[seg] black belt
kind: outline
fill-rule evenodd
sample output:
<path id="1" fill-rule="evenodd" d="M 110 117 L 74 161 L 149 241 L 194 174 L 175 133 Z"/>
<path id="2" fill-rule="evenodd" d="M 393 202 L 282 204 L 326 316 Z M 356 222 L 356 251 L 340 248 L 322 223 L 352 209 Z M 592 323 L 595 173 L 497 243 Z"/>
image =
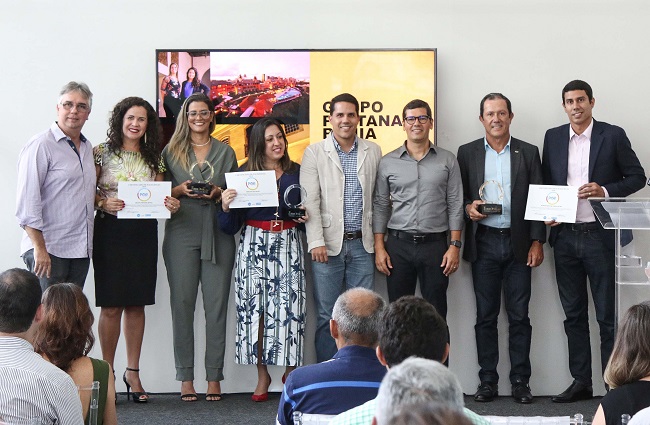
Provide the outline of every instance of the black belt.
<path id="1" fill-rule="evenodd" d="M 600 229 L 599 223 L 594 221 L 595 222 L 572 223 L 564 223 L 563 226 L 572 231 L 577 232 L 586 232 L 595 231 Z"/>
<path id="2" fill-rule="evenodd" d="M 352 231 L 344 232 L 343 236 L 343 240 L 353 240 L 357 239 L 362 238 L 362 231 L 360 230 L 356 231 Z"/>
<path id="3" fill-rule="evenodd" d="M 388 234 L 398 239 L 399 239 L 414 243 L 425 243 L 440 240 L 446 240 L 447 236 L 447 232 L 429 233 L 412 233 L 406 232 L 390 229 L 388 229 Z"/>
<path id="4" fill-rule="evenodd" d="M 511 233 L 511 229 L 509 228 L 498 228 L 479 224 L 478 227 L 477 232 L 481 232 L 499 235 L 510 235 Z"/>

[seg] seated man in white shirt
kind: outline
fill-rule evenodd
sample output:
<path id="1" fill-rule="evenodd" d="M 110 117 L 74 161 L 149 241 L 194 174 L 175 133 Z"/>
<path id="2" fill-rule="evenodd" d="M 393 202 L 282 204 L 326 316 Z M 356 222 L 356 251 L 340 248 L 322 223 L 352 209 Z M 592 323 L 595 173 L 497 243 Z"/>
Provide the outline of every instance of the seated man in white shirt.
<path id="1" fill-rule="evenodd" d="M 376 350 L 379 361 L 388 368 L 396 366 L 411 356 L 443 362 L 447 359 L 449 348 L 447 336 L 447 326 L 444 320 L 432 305 L 422 298 L 414 296 L 403 296 L 389 305 L 384 312 L 379 325 L 379 344 Z M 375 398 L 359 406 L 346 411 L 338 415 L 331 421 L 329 425 L 370 425 L 375 412 L 377 399 Z M 489 425 L 488 421 L 468 409 L 464 409 L 465 415 L 476 425 Z"/>
<path id="2" fill-rule="evenodd" d="M 8 270 L 0 274 L 0 420 L 9 423 L 27 423 L 76 425 L 83 424 L 82 410 L 78 391 L 70 376 L 35 353 L 32 345 L 33 337 L 42 316 L 41 298 L 42 292 L 38 277 L 31 272 L 18 268 Z"/>

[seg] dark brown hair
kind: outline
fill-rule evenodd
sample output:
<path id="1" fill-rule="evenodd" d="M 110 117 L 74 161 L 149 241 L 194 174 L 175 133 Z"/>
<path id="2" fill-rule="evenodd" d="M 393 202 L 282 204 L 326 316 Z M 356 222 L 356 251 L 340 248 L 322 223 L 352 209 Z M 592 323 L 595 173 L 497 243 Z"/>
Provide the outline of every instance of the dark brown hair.
<path id="1" fill-rule="evenodd" d="M 44 293 L 42 301 L 43 307 L 43 318 L 37 331 L 35 339 L 35 349 L 37 353 L 45 355 L 52 364 L 67 372 L 74 360 L 88 354 L 94 343 L 94 336 L 92 330 L 94 319 L 87 299 L 80 287 L 71 283 L 61 283 L 50 286 Z"/>
<path id="2" fill-rule="evenodd" d="M 141 107 L 145 109 L 147 114 L 147 127 L 144 135 L 140 141 L 140 154 L 151 170 L 156 174 L 160 172 L 159 168 L 160 162 L 160 143 L 162 131 L 159 120 L 153 107 L 145 100 L 139 97 L 127 97 L 116 104 L 109 119 L 109 127 L 107 131 L 107 145 L 114 154 L 121 158 L 121 149 L 123 145 L 123 127 L 124 118 L 129 109 L 133 107 Z"/>
<path id="3" fill-rule="evenodd" d="M 273 118 L 263 118 L 254 124 L 251 130 L 248 146 L 249 150 L 248 160 L 246 164 L 246 169 L 250 171 L 261 171 L 265 170 L 264 166 L 265 162 L 265 154 L 266 144 L 265 133 L 267 128 L 274 125 L 278 127 L 284 140 L 285 146 L 284 153 L 279 163 L 284 172 L 288 172 L 294 167 L 289 157 L 288 148 L 288 143 L 282 123 L 278 120 Z"/>

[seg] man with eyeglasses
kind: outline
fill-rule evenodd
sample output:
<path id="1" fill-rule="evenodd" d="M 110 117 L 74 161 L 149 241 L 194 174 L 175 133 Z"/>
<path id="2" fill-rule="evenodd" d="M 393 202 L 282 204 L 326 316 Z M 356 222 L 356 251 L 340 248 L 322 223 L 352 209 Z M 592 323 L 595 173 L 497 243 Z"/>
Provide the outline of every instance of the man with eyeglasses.
<path id="1" fill-rule="evenodd" d="M 544 222 L 524 220 L 529 184 L 542 184 L 542 171 L 538 147 L 510 136 L 509 127 L 514 116 L 510 100 L 501 93 L 490 93 L 481 100 L 479 118 L 485 129 L 485 136 L 459 147 L 458 158 L 463 184 L 465 213 L 467 224 L 463 257 L 472 264 L 472 274 L 477 310 L 475 330 L 478 356 L 480 384 L 473 399 L 480 402 L 490 402 L 498 393 L 498 378 L 497 367 L 499 359 L 497 319 L 500 311 L 502 291 L 504 296 L 509 325 L 509 345 L 511 394 L 517 403 L 531 403 L 533 398 L 529 385 L 531 366 L 529 357 L 532 331 L 528 312 L 531 295 L 531 270 L 543 262 L 543 244 L 547 238 Z M 501 205 L 501 213 L 482 210 L 481 192 L 486 202 L 494 202 Z"/>
<path id="2" fill-rule="evenodd" d="M 356 132 L 359 121 L 359 103 L 355 97 L 347 92 L 334 97 L 330 103 L 330 123 L 333 131 L 321 142 L 310 145 L 305 151 L 302 159 L 300 181 L 307 193 L 305 208 L 310 218 L 305 225 L 309 252 L 311 253 L 315 300 L 317 309 L 317 325 L 315 339 L 317 362 L 329 360 L 337 351 L 334 339 L 329 335 L 329 325 L 334 305 L 339 295 L 347 289 L 359 287 L 374 289 L 373 237 L 371 224 L 372 212 L 372 196 L 374 189 L 377 166 L 381 157 L 381 149 L 377 144 L 357 137 Z"/>
<path id="3" fill-rule="evenodd" d="M 456 271 L 459 263 L 460 239 L 464 222 L 462 210 L 463 194 L 459 168 L 455 156 L 450 152 L 434 145 L 428 138 L 433 126 L 430 106 L 424 100 L 414 99 L 403 108 L 403 128 L 407 136 L 405 143 L 382 158 L 378 169 L 374 200 L 373 227 L 375 242 L 375 263 L 378 270 L 387 276 L 388 297 L 391 302 L 405 295 L 414 295 L 418 279 L 423 297 L 433 305 L 444 318 L 447 312 L 446 293 L 450 275 Z"/>
<path id="4" fill-rule="evenodd" d="M 54 283 L 71 282 L 83 287 L 87 274 L 92 253 L 93 219 L 96 184 L 96 174 L 91 143 L 80 133 L 91 111 L 92 103 L 92 93 L 86 84 L 72 81 L 63 87 L 56 107 L 58 119 L 49 129 L 36 135 L 24 146 L 19 155 L 16 216 L 20 225 L 24 230 L 21 246 L 22 257 L 29 270 L 38 276 L 43 290 Z"/>

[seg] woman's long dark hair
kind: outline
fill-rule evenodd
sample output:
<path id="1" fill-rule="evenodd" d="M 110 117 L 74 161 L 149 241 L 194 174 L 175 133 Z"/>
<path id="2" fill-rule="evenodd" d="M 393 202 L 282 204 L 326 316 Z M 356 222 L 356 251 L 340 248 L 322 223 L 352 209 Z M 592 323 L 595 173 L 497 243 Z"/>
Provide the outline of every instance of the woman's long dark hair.
<path id="1" fill-rule="evenodd" d="M 123 130 L 122 130 L 124 118 L 129 109 L 136 106 L 143 107 L 147 112 L 147 127 L 144 135 L 140 141 L 140 153 L 145 162 L 155 174 L 159 174 L 160 156 L 160 143 L 162 131 L 159 120 L 153 107 L 145 100 L 139 97 L 127 97 L 116 104 L 109 119 L 109 127 L 107 131 L 107 144 L 109 149 L 120 158 L 123 141 Z"/>
<path id="2" fill-rule="evenodd" d="M 246 169 L 252 171 L 264 171 L 266 142 L 265 137 L 265 132 L 267 128 L 274 125 L 279 128 L 285 142 L 285 149 L 283 157 L 279 161 L 283 172 L 291 172 L 294 167 L 293 162 L 290 160 L 288 152 L 288 143 L 283 125 L 279 120 L 272 118 L 262 118 L 254 124 L 251 130 L 248 146 L 248 160 L 246 164 Z"/>

